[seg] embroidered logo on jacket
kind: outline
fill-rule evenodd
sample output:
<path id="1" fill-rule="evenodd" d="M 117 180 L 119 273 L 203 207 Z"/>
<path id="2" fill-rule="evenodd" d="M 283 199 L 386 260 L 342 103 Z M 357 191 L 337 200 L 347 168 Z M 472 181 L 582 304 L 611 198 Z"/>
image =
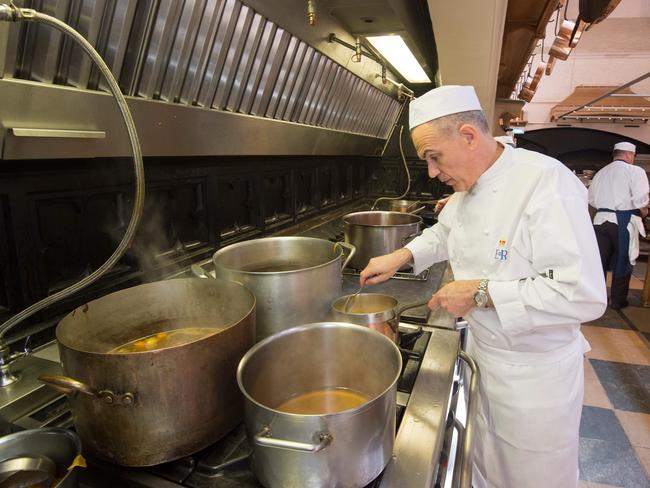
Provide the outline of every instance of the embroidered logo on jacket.
<path id="1" fill-rule="evenodd" d="M 498 241 L 498 246 L 495 252 L 495 254 L 494 258 L 497 260 L 502 261 L 506 261 L 508 258 L 508 251 L 505 247 L 507 243 L 507 241 L 502 239 Z"/>

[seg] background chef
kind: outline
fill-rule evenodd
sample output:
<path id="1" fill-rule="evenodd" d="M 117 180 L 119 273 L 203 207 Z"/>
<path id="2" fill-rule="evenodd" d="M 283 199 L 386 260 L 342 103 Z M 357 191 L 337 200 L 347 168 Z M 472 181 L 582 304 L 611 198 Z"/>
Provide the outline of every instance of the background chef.
<path id="1" fill-rule="evenodd" d="M 628 142 L 620 142 L 614 145 L 613 161 L 596 173 L 589 187 L 589 204 L 598 210 L 593 220 L 600 253 L 603 272 L 612 271 L 611 298 L 611 307 L 615 309 L 626 307 L 632 268 L 639 253 L 639 234 L 646 236 L 642 220 L 648 213 L 649 191 L 648 179 L 645 170 L 634 165 L 636 147 Z"/>
<path id="2" fill-rule="evenodd" d="M 361 284 L 384 282 L 406 263 L 412 262 L 416 274 L 436 262 L 449 260 L 455 279 L 432 296 L 428 306 L 433 309 L 442 308 L 455 315 L 465 317 L 470 325 L 468 348 L 480 367 L 479 408 L 475 446 L 473 487 L 570 488 L 578 485 L 578 437 L 584 385 L 583 354 L 589 347 L 580 330 L 580 323 L 601 317 L 606 307 L 606 290 L 597 245 L 587 208 L 587 190 L 561 162 L 538 153 L 501 145 L 493 139 L 473 86 L 441 86 L 410 102 L 410 132 L 419 157 L 427 161 L 429 174 L 454 188 L 455 192 L 439 216 L 438 223 L 400 250 L 371 260 L 361 274 Z"/>

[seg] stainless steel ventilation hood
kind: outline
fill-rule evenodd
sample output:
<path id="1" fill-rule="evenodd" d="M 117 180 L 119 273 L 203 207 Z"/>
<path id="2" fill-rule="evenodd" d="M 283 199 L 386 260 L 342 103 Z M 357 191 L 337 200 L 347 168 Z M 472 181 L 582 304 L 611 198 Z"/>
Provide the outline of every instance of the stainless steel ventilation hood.
<path id="1" fill-rule="evenodd" d="M 180 2 L 173 0 L 33 0 L 14 3 L 53 15 L 72 25 L 96 47 L 115 75 L 128 98 L 140 135 L 145 156 L 247 155 L 379 155 L 401 108 L 392 84 L 382 84 L 379 65 L 370 60 L 352 64 L 349 50 L 325 42 L 328 33 L 353 41 L 331 16 L 319 19 L 315 30 L 308 30 L 306 12 L 298 11 L 279 26 L 240 0 L 199 0 Z M 38 24 L 11 24 L 0 60 L 0 140 L 2 159 L 18 159 L 125 156 L 130 152 L 112 100 L 104 91 L 104 84 L 83 53 L 56 32 Z"/>

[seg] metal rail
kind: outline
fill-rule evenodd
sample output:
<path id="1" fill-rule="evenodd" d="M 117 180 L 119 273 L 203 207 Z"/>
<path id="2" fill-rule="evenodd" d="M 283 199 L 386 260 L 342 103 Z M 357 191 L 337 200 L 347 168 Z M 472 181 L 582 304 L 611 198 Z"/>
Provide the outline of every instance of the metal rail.
<path id="1" fill-rule="evenodd" d="M 650 77 L 650 71 L 627 83 L 607 92 L 604 94 L 576 108 L 570 110 L 562 114 L 555 119 L 558 120 L 570 114 L 588 106 L 621 90 L 637 83 L 649 77 Z"/>
<path id="2" fill-rule="evenodd" d="M 467 488 L 471 488 L 473 461 L 473 440 L 477 411 L 477 406 L 476 397 L 478 392 L 477 387 L 477 383 L 479 375 L 479 369 L 473 358 L 463 351 L 459 351 L 459 358 L 465 362 L 472 372 L 469 388 L 469 392 L 467 402 L 467 419 L 462 441 L 462 451 L 460 451 L 460 459 L 457 458 L 452 481 L 452 487 Z M 460 438 L 459 440 L 459 450 L 461 449 Z"/>

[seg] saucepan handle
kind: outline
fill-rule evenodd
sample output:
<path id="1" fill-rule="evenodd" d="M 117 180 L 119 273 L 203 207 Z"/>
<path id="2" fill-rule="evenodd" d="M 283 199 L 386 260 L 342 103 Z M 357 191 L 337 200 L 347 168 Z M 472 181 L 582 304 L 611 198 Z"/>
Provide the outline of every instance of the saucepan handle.
<path id="1" fill-rule="evenodd" d="M 271 437 L 271 431 L 269 427 L 265 427 L 261 432 L 254 437 L 255 444 L 260 446 L 276 448 L 294 451 L 307 452 L 318 452 L 324 449 L 331 443 L 333 439 L 332 435 L 326 432 L 318 432 L 315 435 L 319 442 L 313 444 L 287 440 Z"/>
<path id="2" fill-rule="evenodd" d="M 73 395 L 79 392 L 91 396 L 97 396 L 98 394 L 97 390 L 82 382 L 66 376 L 60 375 L 41 375 L 38 379 L 50 387 L 59 392 L 68 395 Z"/>
<path id="3" fill-rule="evenodd" d="M 401 307 L 397 310 L 396 317 L 396 322 L 398 325 L 401 318 L 401 316 L 404 311 L 416 308 L 427 305 L 429 301 L 430 300 L 425 300 L 427 301 L 416 302 L 418 303 L 407 304 Z"/>
<path id="4" fill-rule="evenodd" d="M 424 205 L 420 207 L 415 209 L 415 210 L 409 212 L 409 213 L 414 214 L 418 214 L 425 209 L 426 209 L 426 205 L 425 207 Z"/>
<path id="5" fill-rule="evenodd" d="M 340 246 L 345 249 L 346 249 L 350 252 L 349 253 L 346 258 L 341 267 L 341 271 L 343 271 L 347 266 L 349 262 L 355 254 L 356 252 L 356 247 L 353 245 L 343 241 L 339 241 L 335 243 L 335 244 Z"/>

